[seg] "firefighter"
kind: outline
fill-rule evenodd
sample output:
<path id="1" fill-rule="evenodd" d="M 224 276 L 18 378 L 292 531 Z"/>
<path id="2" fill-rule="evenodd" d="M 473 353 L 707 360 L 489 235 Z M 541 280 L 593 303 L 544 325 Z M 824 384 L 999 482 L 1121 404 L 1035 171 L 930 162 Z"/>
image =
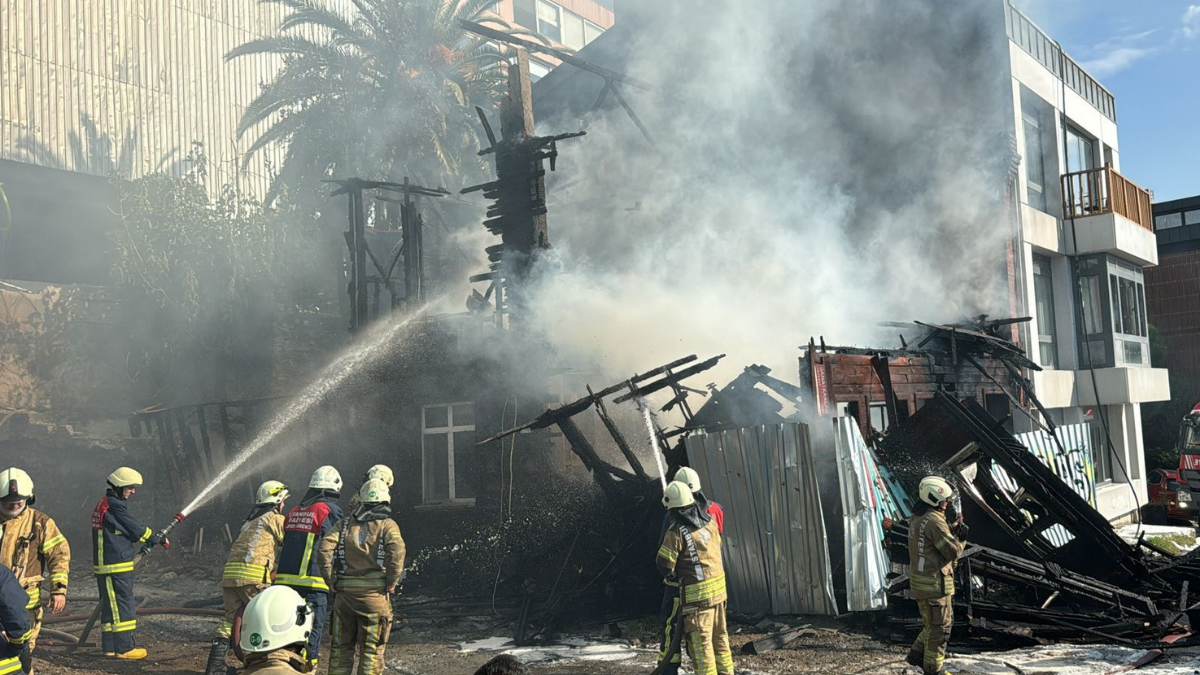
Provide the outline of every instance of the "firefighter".
<path id="1" fill-rule="evenodd" d="M 8 675 L 21 672 L 28 673 L 32 672 L 29 641 L 32 635 L 29 612 L 27 610 L 28 596 L 14 575 L 6 566 L 0 565 L 0 630 L 4 635 L 4 640 L 0 642 L 0 675 Z"/>
<path id="2" fill-rule="evenodd" d="M 249 601 L 244 611 L 239 638 L 239 646 L 244 655 L 246 668 L 242 675 L 290 675 L 309 672 L 312 668 L 304 655 L 314 618 L 313 609 L 294 589 L 283 586 L 273 586 L 264 590 Z"/>
<path id="3" fill-rule="evenodd" d="M 289 494 L 288 487 L 280 481 L 265 481 L 257 490 L 255 506 L 246 517 L 238 537 L 232 546 L 225 566 L 221 583 L 221 589 L 225 615 L 212 642 L 206 670 L 207 675 L 224 675 L 232 628 L 236 616 L 250 600 L 270 585 L 279 549 L 282 544 L 284 523 L 283 506 Z"/>
<path id="4" fill-rule="evenodd" d="M 918 489 L 920 501 L 915 508 L 909 531 L 910 579 L 910 595 L 918 604 L 923 627 L 906 658 L 907 663 L 923 668 L 925 675 L 948 675 L 943 666 L 953 621 L 952 599 L 955 591 L 953 573 L 957 558 L 963 553 L 966 530 L 965 525 L 957 526 L 957 534 L 953 534 L 944 514 L 955 492 L 947 481 L 937 476 L 928 476 L 921 481 Z"/>
<path id="5" fill-rule="evenodd" d="M 373 479 L 378 479 L 384 481 L 389 489 L 393 486 L 394 480 L 394 475 L 391 469 L 385 465 L 381 464 L 377 464 L 372 466 L 364 475 L 363 480 L 363 484 Z M 350 499 L 348 511 L 352 513 L 357 509 L 360 504 L 358 493 L 354 493 Z"/>
<path id="6" fill-rule="evenodd" d="M 329 609 L 329 586 L 318 567 L 318 547 L 321 540 L 344 515 L 337 503 L 343 479 L 333 466 L 321 466 L 312 474 L 308 490 L 300 503 L 289 512 L 285 521 L 283 542 L 279 557 L 276 583 L 291 587 L 299 593 L 314 609 L 306 656 L 312 666 L 316 666 L 320 644 Z"/>
<path id="7" fill-rule="evenodd" d="M 161 544 L 165 550 L 171 543 L 143 525 L 129 512 L 127 502 L 143 483 L 142 475 L 132 468 L 120 467 L 108 476 L 106 495 L 97 502 L 91 517 L 93 537 L 93 566 L 102 605 L 102 647 L 105 655 L 130 660 L 139 660 L 147 657 L 146 649 L 135 647 L 136 613 L 133 587 L 135 549 L 140 545 L 147 547 Z"/>
<path id="8" fill-rule="evenodd" d="M 329 675 L 351 675 L 357 646 L 360 653 L 358 675 L 382 675 L 385 666 L 384 653 L 389 636 L 393 616 L 390 598 L 400 580 L 405 558 L 405 545 L 398 526 L 391 518 L 390 497 L 387 483 L 380 478 L 365 482 L 358 494 L 360 504 L 350 516 L 342 520 L 321 542 L 319 559 L 322 574 L 334 584 L 335 594 L 331 631 L 332 636 Z"/>
<path id="9" fill-rule="evenodd" d="M 681 661 L 680 649 L 671 650 L 670 647 L 678 619 L 680 601 L 678 584 L 664 578 L 664 589 L 662 601 L 660 605 L 660 624 L 663 628 L 659 657 L 659 664 L 670 655 L 670 662 L 660 668 L 662 675 L 677 675 Z M 723 534 L 724 513 L 720 504 L 705 497 L 702 492 L 700 480 L 697 472 L 689 467 L 682 467 L 675 474 L 674 481 L 685 483 L 691 491 L 698 507 L 715 520 L 719 534 Z M 671 525 L 671 517 L 669 513 L 664 516 L 660 539 Z"/>
<path id="10" fill-rule="evenodd" d="M 700 508 L 687 484 L 674 480 L 664 491 L 663 503 L 667 507 L 671 522 L 662 539 L 656 559 L 657 567 L 666 579 L 680 584 L 682 637 L 693 662 L 694 675 L 734 675 L 733 661 L 725 622 L 726 600 L 726 586 L 721 550 L 721 535 L 714 519 Z"/>
<path id="11" fill-rule="evenodd" d="M 70 546 L 54 520 L 41 511 L 31 508 L 35 501 L 34 486 L 30 476 L 24 471 L 16 467 L 0 472 L 0 532 L 0 560 L 10 569 L 29 596 L 28 609 L 31 628 L 30 650 L 35 649 L 43 615 L 41 596 L 43 582 L 50 587 L 49 608 L 54 615 L 65 610 L 70 562 Z"/>

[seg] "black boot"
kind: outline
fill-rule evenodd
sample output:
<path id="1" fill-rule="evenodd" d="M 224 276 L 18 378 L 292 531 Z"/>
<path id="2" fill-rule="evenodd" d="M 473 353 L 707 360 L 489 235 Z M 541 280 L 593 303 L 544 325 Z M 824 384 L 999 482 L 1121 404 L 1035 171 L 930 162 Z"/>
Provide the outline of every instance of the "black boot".
<path id="1" fill-rule="evenodd" d="M 923 668 L 924 652 L 910 649 L 905 660 L 907 664 L 920 668 Z"/>
<path id="2" fill-rule="evenodd" d="M 217 638 L 212 642 L 206 668 L 205 675 L 226 675 L 226 659 L 229 648 L 229 640 L 225 638 Z"/>

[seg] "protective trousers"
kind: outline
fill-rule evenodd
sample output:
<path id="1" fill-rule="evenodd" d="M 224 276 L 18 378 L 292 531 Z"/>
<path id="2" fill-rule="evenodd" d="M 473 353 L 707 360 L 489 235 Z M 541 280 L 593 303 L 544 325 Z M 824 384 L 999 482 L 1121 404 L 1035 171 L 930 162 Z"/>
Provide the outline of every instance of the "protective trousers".
<path id="1" fill-rule="evenodd" d="M 384 655 L 390 632 L 393 616 L 390 600 L 385 592 L 375 591 L 354 592 L 341 590 L 335 596 L 332 620 L 331 652 L 329 675 L 352 675 L 356 647 L 359 651 L 359 663 L 357 673 L 361 675 L 382 675 L 385 667 Z"/>
<path id="2" fill-rule="evenodd" d="M 663 630 L 658 661 L 660 665 L 666 657 L 668 651 L 677 626 L 679 613 L 680 601 L 679 590 L 677 586 L 665 585 L 660 611 L 660 624 Z M 668 664 L 662 667 L 661 675 L 678 675 L 681 661 L 681 655 L 680 650 L 675 650 Z"/>
<path id="3" fill-rule="evenodd" d="M 694 675 L 733 675 L 734 671 L 732 653 L 726 628 L 726 603 L 722 602 L 715 606 L 702 608 L 686 606 L 682 609 L 684 640 L 693 663 Z"/>
<path id="4" fill-rule="evenodd" d="M 248 603 L 254 597 L 270 586 L 260 583 L 250 583 L 238 586 L 221 588 L 224 616 L 217 629 L 217 638 L 230 638 L 234 621 L 237 615 Z"/>
<path id="5" fill-rule="evenodd" d="M 134 599 L 134 572 L 96 575 L 102 610 L 102 642 L 103 652 L 121 654 L 129 651 L 135 647 L 134 634 L 137 627 L 136 612 L 136 603 Z"/>
<path id="6" fill-rule="evenodd" d="M 34 607 L 30 607 L 28 610 L 31 629 L 30 637 L 28 642 L 31 652 L 36 646 L 36 642 L 42 628 L 43 612 L 43 608 L 40 602 Z"/>
<path id="7" fill-rule="evenodd" d="M 329 612 L 329 593 L 302 587 L 293 587 L 313 609 L 313 623 L 305 651 L 305 658 L 315 667 L 318 661 L 320 646 L 327 621 Z"/>
<path id="8" fill-rule="evenodd" d="M 951 595 L 917 600 L 923 627 L 912 647 L 913 652 L 923 655 L 923 669 L 926 674 L 933 675 L 942 671 L 953 622 L 953 608 Z"/>

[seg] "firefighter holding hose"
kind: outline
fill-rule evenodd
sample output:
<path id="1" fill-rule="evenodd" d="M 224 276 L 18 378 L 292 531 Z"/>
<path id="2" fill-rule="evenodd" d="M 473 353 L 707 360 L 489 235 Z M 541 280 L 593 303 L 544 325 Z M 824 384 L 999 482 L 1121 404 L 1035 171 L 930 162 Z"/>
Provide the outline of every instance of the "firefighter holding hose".
<path id="1" fill-rule="evenodd" d="M 43 617 L 42 586 L 47 584 L 50 589 L 49 608 L 54 615 L 65 610 L 70 562 L 70 546 L 54 520 L 44 513 L 31 507 L 35 504 L 34 485 L 30 476 L 23 470 L 13 467 L 0 473 L 0 560 L 10 569 L 29 597 L 28 606 L 31 633 L 28 643 L 31 651 L 35 648 Z"/>
<path id="2" fill-rule="evenodd" d="M 250 600 L 269 587 L 284 535 L 284 504 L 289 495 L 288 487 L 281 482 L 272 480 L 261 484 L 256 492 L 256 504 L 247 516 L 236 539 L 232 545 L 223 572 L 221 584 L 222 599 L 225 615 L 212 641 L 205 675 L 224 675 L 233 623 L 237 615 Z"/>
<path id="3" fill-rule="evenodd" d="M 666 580 L 677 582 L 680 588 L 681 637 L 692 659 L 695 675 L 733 675 L 734 667 L 725 618 L 727 596 L 721 548 L 721 536 L 714 518 L 700 508 L 688 484 L 673 480 L 664 491 L 663 502 L 668 510 L 670 524 L 663 537 L 656 558 L 656 565 Z"/>
<path id="4" fill-rule="evenodd" d="M 139 546 L 150 547 L 161 544 L 164 549 L 170 546 L 169 540 L 144 526 L 130 513 L 127 503 L 143 483 L 142 475 L 130 467 L 120 467 L 108 476 L 106 494 L 97 502 L 91 517 L 92 532 L 93 568 L 100 595 L 102 622 L 102 647 L 105 655 L 128 660 L 139 660 L 147 657 L 147 650 L 135 646 L 135 633 L 137 626 L 134 592 L 134 570 L 136 550 Z"/>
<path id="5" fill-rule="evenodd" d="M 313 609 L 312 623 L 305 655 L 312 667 L 316 667 L 319 649 L 329 609 L 330 589 L 318 566 L 318 550 L 321 539 L 330 532 L 335 524 L 343 518 L 343 511 L 337 503 L 342 485 L 340 473 L 333 466 L 321 466 L 312 474 L 308 489 L 301 502 L 288 513 L 284 526 L 284 537 L 279 559 L 276 583 L 293 588 Z"/>
<path id="6" fill-rule="evenodd" d="M 921 481 L 918 489 L 920 501 L 915 508 L 909 531 L 910 579 L 910 595 L 918 604 L 923 628 L 906 658 L 908 664 L 923 668 L 925 675 L 949 675 L 943 667 L 953 622 L 954 567 L 963 550 L 967 529 L 964 523 L 956 523 L 953 534 L 946 518 L 946 511 L 955 493 L 950 484 L 945 479 L 930 475 Z"/>

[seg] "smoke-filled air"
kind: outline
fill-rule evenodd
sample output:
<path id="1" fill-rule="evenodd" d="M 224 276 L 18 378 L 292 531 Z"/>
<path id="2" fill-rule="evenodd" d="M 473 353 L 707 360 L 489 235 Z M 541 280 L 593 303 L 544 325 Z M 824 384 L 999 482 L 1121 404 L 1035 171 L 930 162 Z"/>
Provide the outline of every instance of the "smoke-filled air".
<path id="1" fill-rule="evenodd" d="M 554 345 L 623 372 L 666 360 L 682 352 L 729 353 L 726 368 L 757 362 L 793 373 L 797 345 L 821 334 L 836 344 L 863 343 L 880 334 L 877 321 L 956 318 L 975 313 L 1003 314 L 1008 308 L 1001 262 L 1010 227 L 1002 201 L 1012 144 L 1004 129 L 1003 79 L 996 74 L 1003 37 L 984 29 L 982 3 L 758 0 L 751 2 L 639 2 L 635 20 L 657 28 L 637 31 L 625 50 L 600 52 L 614 68 L 651 83 L 653 91 L 621 88 L 654 140 L 650 143 L 610 96 L 602 112 L 539 117 L 542 133 L 587 129 L 588 137 L 560 145 L 559 174 L 551 174 L 550 210 L 553 257 L 534 306 Z M 585 73 L 591 87 L 598 94 L 603 80 Z M 895 330 L 882 333 L 892 345 Z"/>

